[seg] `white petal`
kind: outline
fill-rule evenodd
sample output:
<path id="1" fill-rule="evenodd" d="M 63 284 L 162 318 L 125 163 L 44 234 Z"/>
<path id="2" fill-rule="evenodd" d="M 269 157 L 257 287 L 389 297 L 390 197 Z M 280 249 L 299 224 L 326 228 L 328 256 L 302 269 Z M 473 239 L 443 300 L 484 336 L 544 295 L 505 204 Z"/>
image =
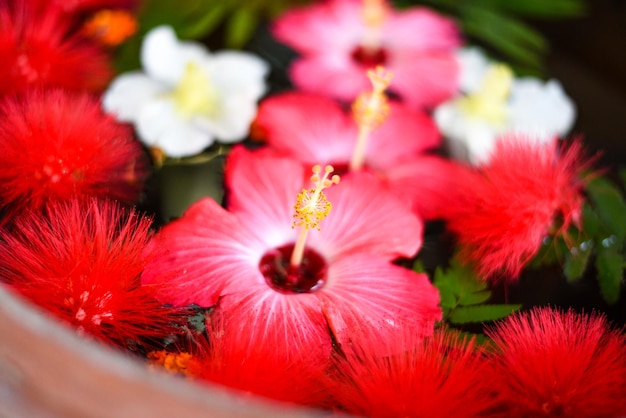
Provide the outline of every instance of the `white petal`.
<path id="1" fill-rule="evenodd" d="M 193 42 L 179 42 L 173 29 L 168 26 L 160 26 L 151 30 L 144 39 L 141 51 L 141 61 L 144 69 L 149 76 L 173 86 L 178 82 L 183 75 L 188 61 L 201 62 L 209 58 L 208 50 L 201 45 Z"/>
<path id="2" fill-rule="evenodd" d="M 473 47 L 457 49 L 456 56 L 460 64 L 459 84 L 461 91 L 468 93 L 469 92 L 473 92 L 479 89 L 484 76 L 489 69 L 490 63 L 487 57 L 480 48 Z"/>
<path id="3" fill-rule="evenodd" d="M 131 72 L 119 76 L 110 84 L 102 99 L 102 103 L 104 110 L 108 113 L 114 114 L 119 121 L 128 122 L 135 122 L 138 118 L 141 108 L 147 103 L 165 90 L 165 86 L 151 79 L 144 74 L 139 72 Z"/>
<path id="4" fill-rule="evenodd" d="M 257 99 L 265 92 L 264 79 L 269 72 L 269 66 L 265 61 L 254 55 L 246 53 L 234 51 L 223 51 L 213 54 L 210 64 L 210 79 L 212 83 L 219 86 L 223 90 L 253 90 L 255 95 L 254 99 Z"/>
<path id="5" fill-rule="evenodd" d="M 217 137 L 221 142 L 232 143 L 243 139 L 248 135 L 251 123 L 256 115 L 257 109 L 256 102 L 245 95 L 231 95 L 224 98 L 220 105 L 220 114 L 213 118 L 203 118 L 198 121 Z"/>
<path id="6" fill-rule="evenodd" d="M 467 161 L 474 164 L 488 159 L 493 147 L 497 132 L 496 128 L 484 121 L 479 119 L 467 117 L 466 114 L 457 107 L 454 101 L 450 101 L 436 108 L 433 115 L 435 121 L 443 135 L 446 137 L 448 150 L 451 156 L 458 160 Z"/>
<path id="7" fill-rule="evenodd" d="M 194 155 L 199 153 L 207 147 L 213 142 L 213 137 L 210 133 L 199 128 L 189 121 L 184 120 L 177 115 L 173 105 L 170 101 L 162 99 L 150 103 L 143 108 L 137 124 L 137 131 L 140 138 L 147 146 L 157 146 L 167 155 L 171 157 L 181 157 Z"/>
<path id="8" fill-rule="evenodd" d="M 554 80 L 544 83 L 538 79 L 528 77 L 515 80 L 512 86 L 509 103 L 510 109 L 510 130 L 538 136 L 538 139 L 546 139 L 555 136 L 563 136 L 571 129 L 575 120 L 576 110 L 573 101 L 567 96 L 558 82 Z"/>

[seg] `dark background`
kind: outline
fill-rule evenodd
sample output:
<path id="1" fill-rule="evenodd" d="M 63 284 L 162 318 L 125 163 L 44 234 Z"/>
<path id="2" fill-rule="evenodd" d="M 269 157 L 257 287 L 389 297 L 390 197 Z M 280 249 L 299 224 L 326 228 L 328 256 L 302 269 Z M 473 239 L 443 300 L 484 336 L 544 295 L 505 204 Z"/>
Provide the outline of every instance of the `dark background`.
<path id="1" fill-rule="evenodd" d="M 588 12 L 584 18 L 551 21 L 533 22 L 533 26 L 539 29 L 550 41 L 551 51 L 546 60 L 547 73 L 560 81 L 568 95 L 574 100 L 578 109 L 578 117 L 573 134 L 581 134 L 589 150 L 593 152 L 603 150 L 599 162 L 613 167 L 626 164 L 626 0 L 587 0 Z"/>

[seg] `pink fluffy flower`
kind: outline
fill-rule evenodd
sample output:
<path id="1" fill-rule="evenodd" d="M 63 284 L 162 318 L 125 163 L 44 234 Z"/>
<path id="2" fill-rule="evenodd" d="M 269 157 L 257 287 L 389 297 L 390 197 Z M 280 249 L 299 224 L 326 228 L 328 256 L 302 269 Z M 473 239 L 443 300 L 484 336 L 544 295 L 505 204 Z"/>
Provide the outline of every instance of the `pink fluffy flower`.
<path id="1" fill-rule="evenodd" d="M 426 8 L 416 7 L 397 11 L 382 0 L 365 1 L 353 0 L 330 0 L 316 3 L 307 7 L 290 9 L 273 23 L 273 33 L 277 38 L 297 51 L 302 56 L 291 65 L 290 72 L 292 80 L 297 87 L 335 97 L 345 101 L 351 101 L 369 85 L 364 70 L 382 64 L 396 75 L 390 89 L 412 107 L 432 107 L 456 93 L 458 65 L 454 56 L 455 49 L 460 46 L 458 31 L 454 22 Z"/>
<path id="2" fill-rule="evenodd" d="M 174 309 L 164 307 L 154 298 L 154 289 L 140 284 L 140 275 L 148 257 L 144 251 L 150 237 L 150 220 L 132 211 L 127 212 L 114 202 L 93 200 L 85 202 L 72 200 L 65 202 L 52 202 L 42 211 L 26 211 L 15 217 L 11 226 L 0 231 L 0 280 L 17 292 L 55 317 L 67 323 L 82 333 L 105 343 L 125 346 L 129 341 L 168 336 L 176 330 L 169 322 L 174 320 Z"/>
<path id="3" fill-rule="evenodd" d="M 389 112 L 385 121 L 370 133 L 365 152 L 364 168 L 375 173 L 385 185 L 413 207 L 414 211 L 424 219 L 437 218 L 440 214 L 440 208 L 444 203 L 457 176 L 458 169 L 455 163 L 426 152 L 440 145 L 441 139 L 433 121 L 426 113 L 389 101 Z M 269 146 L 281 154 L 294 158 L 309 166 L 317 163 L 330 164 L 341 171 L 347 169 L 355 150 L 359 128 L 350 112 L 344 109 L 335 101 L 329 98 L 311 93 L 289 92 L 272 96 L 261 103 L 254 125 L 255 136 L 266 141 Z"/>
<path id="4" fill-rule="evenodd" d="M 94 196 L 112 198 L 126 202 L 133 202 L 137 199 L 147 172 L 147 162 L 141 146 L 132 136 L 130 128 L 119 124 L 102 112 L 98 100 L 84 93 L 70 93 L 59 90 L 31 91 L 19 97 L 8 97 L 0 102 L 0 207 L 16 212 L 26 208 L 40 208 L 49 200 L 65 200 L 75 196 L 82 197 Z"/>
<path id="5" fill-rule="evenodd" d="M 446 218 L 449 227 L 457 236 L 462 247 L 461 256 L 467 261 L 475 264 L 479 273 L 486 278 L 515 280 L 525 265 L 536 255 L 544 238 L 552 233 L 564 233 L 570 224 L 579 222 L 581 217 L 582 191 L 585 181 L 581 174 L 589 165 L 584 159 L 580 142 L 576 141 L 566 148 L 559 147 L 557 138 L 544 144 L 524 137 L 509 136 L 500 138 L 489 161 L 479 166 L 477 170 L 468 170 L 459 178 L 455 192 L 456 202 L 447 209 Z"/>
<path id="6" fill-rule="evenodd" d="M 563 312 L 549 308 L 538 308 L 532 311 L 510 317 L 488 332 L 496 344 L 496 352 L 492 360 L 501 376 L 494 386 L 500 393 L 508 416 L 521 417 L 614 417 L 626 415 L 626 339 L 620 331 L 612 330 L 603 316 L 578 314 L 571 311 Z"/>
<path id="7" fill-rule="evenodd" d="M 162 301 L 178 305 L 194 303 L 203 306 L 219 305 L 229 318 L 237 318 L 258 345 L 264 345 L 269 335 L 279 335 L 289 352 L 320 352 L 328 355 L 331 346 L 330 329 L 340 344 L 348 343 L 354 330 L 360 329 L 372 338 L 382 338 L 404 326 L 411 326 L 416 335 L 426 336 L 432 333 L 434 321 L 440 318 L 438 293 L 425 276 L 391 264 L 390 259 L 413 256 L 421 245 L 422 225 L 410 212 L 376 184 L 368 174 L 353 176 L 324 192 L 333 206 L 332 213 L 325 219 L 320 231 L 311 230 L 302 261 L 293 272 L 289 265 L 289 255 L 295 253 L 298 231 L 292 227 L 294 203 L 299 192 L 308 185 L 302 165 L 293 160 L 255 153 L 236 147 L 227 163 L 228 212 L 210 199 L 201 200 L 189 208 L 182 218 L 165 226 L 154 240 L 154 245 L 163 249 L 164 255 L 146 266 L 144 283 L 166 283 L 160 297 Z"/>
<path id="8" fill-rule="evenodd" d="M 363 346 L 355 344 L 345 350 L 345 357 L 337 357 L 335 372 L 330 375 L 330 390 L 341 410 L 359 416 L 394 418 L 407 417 L 429 417 L 434 418 L 486 416 L 497 404 L 492 387 L 491 370 L 484 352 L 471 341 L 464 340 L 452 333 L 446 333 L 440 330 L 427 339 L 419 339 L 407 331 L 394 334 L 390 338 Z"/>
<path id="9" fill-rule="evenodd" d="M 32 87 L 58 87 L 71 90 L 101 91 L 113 75 L 109 57 L 97 47 L 87 42 L 80 36 L 71 34 L 71 22 L 53 7 L 38 8 L 36 4 L 19 1 L 5 1 L 0 4 L 0 54 L 4 63 L 0 68 L 0 94 L 20 92 Z"/>

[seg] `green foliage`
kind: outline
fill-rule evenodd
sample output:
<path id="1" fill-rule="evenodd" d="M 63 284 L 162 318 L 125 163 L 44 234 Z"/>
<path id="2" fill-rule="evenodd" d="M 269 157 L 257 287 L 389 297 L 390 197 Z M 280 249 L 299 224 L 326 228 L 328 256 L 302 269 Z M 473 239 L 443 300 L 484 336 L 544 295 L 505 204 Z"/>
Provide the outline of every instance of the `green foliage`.
<path id="1" fill-rule="evenodd" d="M 451 324 L 458 325 L 491 321 L 501 319 L 520 309 L 522 305 L 494 304 L 485 304 L 493 296 L 486 282 L 480 280 L 470 268 L 461 265 L 455 258 L 448 269 L 437 268 L 434 275 L 434 285 L 439 289 L 444 320 Z"/>
<path id="2" fill-rule="evenodd" d="M 539 32 L 523 20 L 527 18 L 544 19 L 569 18 L 582 16 L 585 11 L 585 0 L 478 0 L 468 1 L 446 0 L 395 0 L 394 3 L 400 7 L 411 6 L 422 4 L 433 8 L 456 19 L 464 32 L 472 42 L 480 44 L 502 56 L 496 58 L 511 63 L 518 72 L 539 75 L 542 70 L 542 59 L 548 49 L 547 41 Z"/>
<path id="3" fill-rule="evenodd" d="M 597 177 L 588 183 L 586 190 L 588 198 L 582 208 L 582 221 L 581 228 L 570 227 L 565 237 L 551 238 L 543 245 L 539 254 L 533 262 L 533 266 L 562 262 L 564 276 L 571 282 L 579 280 L 588 269 L 591 263 L 594 267 L 600 290 L 601 295 L 608 304 L 615 304 L 619 300 L 623 285 L 624 269 L 624 258 L 626 250 L 626 202 L 620 188 L 604 177 Z M 626 180 L 626 173 L 623 174 L 624 180 Z"/>

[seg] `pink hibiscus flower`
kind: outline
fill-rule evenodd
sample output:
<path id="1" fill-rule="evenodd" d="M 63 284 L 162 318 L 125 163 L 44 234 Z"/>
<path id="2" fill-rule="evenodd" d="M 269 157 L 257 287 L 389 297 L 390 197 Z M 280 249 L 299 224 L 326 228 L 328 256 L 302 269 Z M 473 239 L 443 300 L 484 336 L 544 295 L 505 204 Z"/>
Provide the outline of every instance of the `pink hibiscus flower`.
<path id="1" fill-rule="evenodd" d="M 327 356 L 331 347 L 330 329 L 340 344 L 349 342 L 352 330 L 360 329 L 371 338 L 385 338 L 386 334 L 405 326 L 411 326 L 416 334 L 425 336 L 432 333 L 434 322 L 441 317 L 438 293 L 426 276 L 392 264 L 390 259 L 414 256 L 422 241 L 422 225 L 410 211 L 376 183 L 369 174 L 355 175 L 323 192 L 334 208 L 319 231 L 313 229 L 305 246 L 302 261 L 293 271 L 289 264 L 299 231 L 292 227 L 294 219 L 293 211 L 295 198 L 306 186 L 303 165 L 293 160 L 235 148 L 229 158 L 226 174 L 229 212 L 210 199 L 200 200 L 189 208 L 182 218 L 165 226 L 152 243 L 163 250 L 165 254 L 145 267 L 143 283 L 168 283 L 160 295 L 161 301 L 176 305 L 197 304 L 203 306 L 219 305 L 225 314 L 251 335 L 252 345 L 277 344 L 277 340 L 283 341 L 284 349 L 292 353 L 319 353 Z"/>
<path id="2" fill-rule="evenodd" d="M 396 102 L 388 102 L 389 111 L 385 121 L 369 133 L 363 159 L 363 168 L 376 174 L 384 185 L 412 206 L 413 210 L 425 220 L 440 217 L 441 206 L 447 201 L 448 192 L 452 187 L 458 171 L 458 164 L 426 152 L 440 145 L 441 139 L 433 121 L 425 112 L 408 108 Z M 288 92 L 271 96 L 261 103 L 254 125 L 255 135 L 267 142 L 270 147 L 280 153 L 296 159 L 309 166 L 316 163 L 330 164 L 340 171 L 347 169 L 353 157 L 360 129 L 352 114 L 332 99 L 311 93 Z"/>
<path id="3" fill-rule="evenodd" d="M 294 84 L 304 90 L 317 92 L 350 102 L 369 85 L 364 70 L 383 64 L 396 75 L 390 89 L 412 107 L 432 107 L 449 98 L 457 91 L 458 65 L 453 51 L 460 46 L 459 32 L 454 22 L 426 8 L 409 8 L 401 11 L 395 10 L 384 1 L 332 0 L 317 3 L 307 7 L 291 9 L 274 22 L 272 29 L 277 39 L 296 50 L 302 56 L 290 67 L 290 76 Z"/>

